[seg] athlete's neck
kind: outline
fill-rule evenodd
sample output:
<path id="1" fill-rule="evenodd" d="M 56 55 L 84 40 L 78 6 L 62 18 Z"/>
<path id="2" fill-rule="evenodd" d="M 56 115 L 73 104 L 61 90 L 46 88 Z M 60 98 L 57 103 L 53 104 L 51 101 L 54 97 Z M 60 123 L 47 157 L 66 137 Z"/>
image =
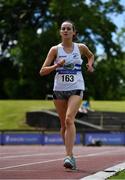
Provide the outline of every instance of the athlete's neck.
<path id="1" fill-rule="evenodd" d="M 65 41 L 61 41 L 63 42 L 61 43 L 64 48 L 72 48 L 73 46 L 73 42 L 71 40 L 67 41 L 69 40 Z"/>
<path id="2" fill-rule="evenodd" d="M 73 42 L 69 43 L 63 43 L 62 41 L 62 44 L 63 48 L 66 53 L 71 53 L 73 51 L 74 47 L 74 46 Z"/>

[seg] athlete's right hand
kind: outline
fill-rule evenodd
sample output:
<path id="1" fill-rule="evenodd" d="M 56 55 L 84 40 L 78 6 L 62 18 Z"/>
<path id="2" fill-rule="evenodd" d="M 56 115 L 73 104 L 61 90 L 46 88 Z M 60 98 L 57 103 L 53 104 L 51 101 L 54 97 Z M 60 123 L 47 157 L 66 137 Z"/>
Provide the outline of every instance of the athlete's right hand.
<path id="1" fill-rule="evenodd" d="M 62 67 L 64 65 L 65 61 L 65 59 L 63 59 L 59 60 L 59 62 L 57 63 L 57 67 Z"/>

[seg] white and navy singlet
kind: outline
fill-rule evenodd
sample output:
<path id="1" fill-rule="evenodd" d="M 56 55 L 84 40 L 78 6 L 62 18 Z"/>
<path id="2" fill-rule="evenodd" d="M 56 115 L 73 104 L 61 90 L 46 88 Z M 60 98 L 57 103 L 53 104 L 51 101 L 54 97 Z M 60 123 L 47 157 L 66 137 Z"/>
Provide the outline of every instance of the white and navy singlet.
<path id="1" fill-rule="evenodd" d="M 78 90 L 84 90 L 85 88 L 84 80 L 82 74 L 81 70 L 81 66 L 83 61 L 81 58 L 81 56 L 78 45 L 77 43 L 73 43 L 73 47 L 74 47 L 72 52 L 70 53 L 65 52 L 62 45 L 60 44 L 57 45 L 57 57 L 55 61 L 55 63 L 59 62 L 59 60 L 64 59 L 65 59 L 65 65 L 64 63 L 63 67 L 58 67 L 56 70 L 56 74 L 54 80 L 54 84 L 53 91 L 67 91 L 80 89 Z"/>

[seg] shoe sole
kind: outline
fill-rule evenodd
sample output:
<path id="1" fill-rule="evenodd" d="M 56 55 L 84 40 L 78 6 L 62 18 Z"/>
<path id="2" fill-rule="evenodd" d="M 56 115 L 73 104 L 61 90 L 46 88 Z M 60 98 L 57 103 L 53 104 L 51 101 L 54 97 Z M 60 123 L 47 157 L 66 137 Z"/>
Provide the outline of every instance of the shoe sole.
<path id="1" fill-rule="evenodd" d="M 74 168 L 73 167 L 69 162 L 65 162 L 67 163 L 64 163 L 64 167 L 70 169 Z"/>
<path id="2" fill-rule="evenodd" d="M 65 168 L 65 171 L 68 172 L 79 172 L 79 171 L 78 167 L 77 169 L 73 169 Z"/>

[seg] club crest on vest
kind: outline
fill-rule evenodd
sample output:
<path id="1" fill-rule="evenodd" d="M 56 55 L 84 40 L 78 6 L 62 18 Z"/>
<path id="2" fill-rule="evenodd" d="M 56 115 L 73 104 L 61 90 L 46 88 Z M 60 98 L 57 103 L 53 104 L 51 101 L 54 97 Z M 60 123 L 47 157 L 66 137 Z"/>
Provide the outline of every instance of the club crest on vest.
<path id="1" fill-rule="evenodd" d="M 72 63 L 68 64 L 64 64 L 63 67 L 65 69 L 74 69 L 74 64 Z"/>

